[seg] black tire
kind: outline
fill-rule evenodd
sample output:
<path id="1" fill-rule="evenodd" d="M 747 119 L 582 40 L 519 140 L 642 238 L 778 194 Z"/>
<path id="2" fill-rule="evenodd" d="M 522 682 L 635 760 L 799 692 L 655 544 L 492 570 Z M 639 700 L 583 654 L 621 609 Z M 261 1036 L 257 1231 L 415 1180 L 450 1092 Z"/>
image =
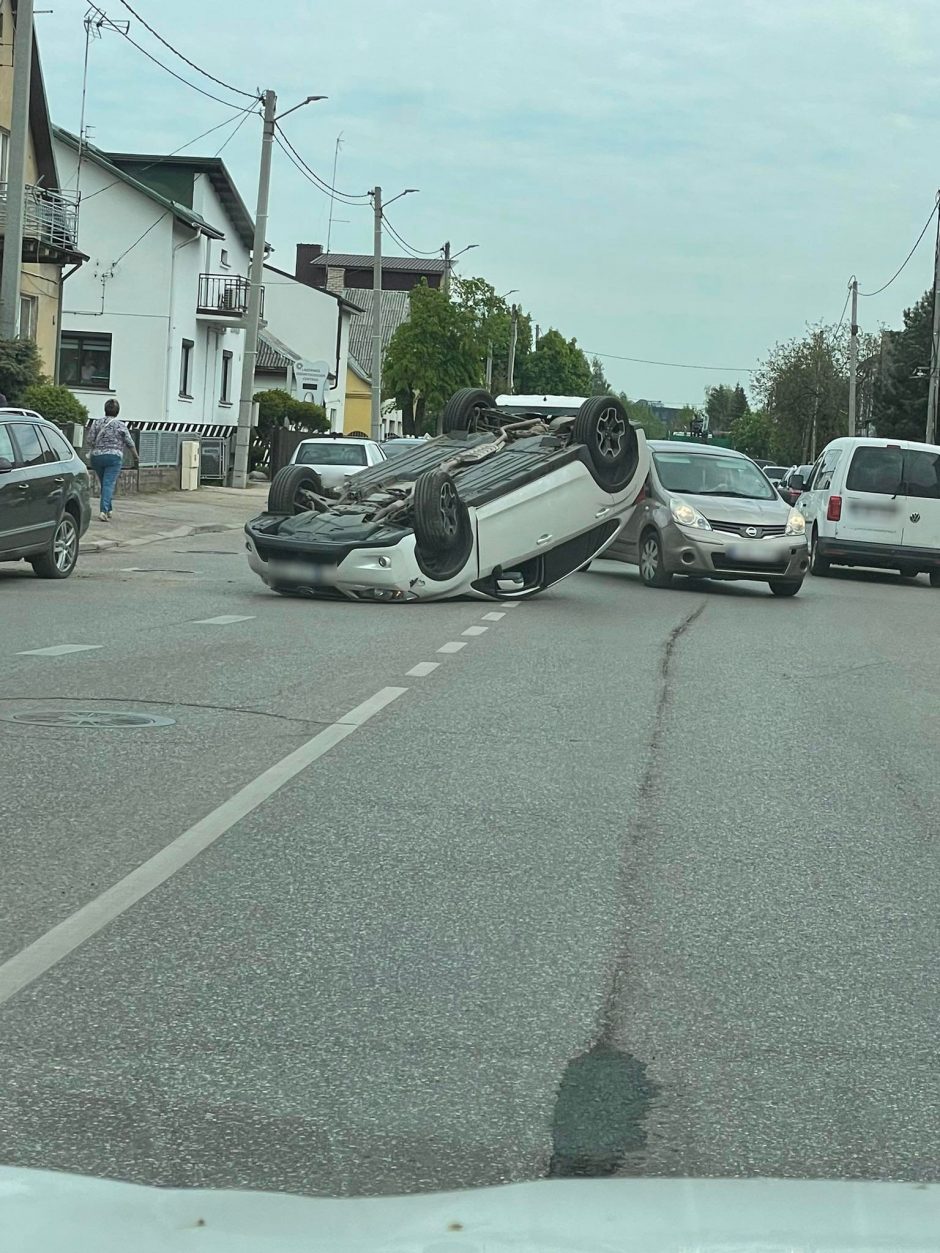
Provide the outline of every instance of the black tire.
<path id="1" fill-rule="evenodd" d="M 459 496 L 454 478 L 444 470 L 435 469 L 421 474 L 415 481 L 413 505 L 416 554 L 423 571 L 438 581 L 445 581 L 456 576 L 465 566 L 472 550 L 472 530 L 468 509 Z"/>
<path id="2" fill-rule="evenodd" d="M 612 396 L 594 396 L 585 401 L 580 408 L 574 422 L 572 438 L 574 443 L 584 445 L 587 449 L 593 476 L 599 485 L 610 491 L 620 491 L 628 485 L 636 471 L 639 455 L 637 435 L 620 400 Z"/>
<path id="3" fill-rule="evenodd" d="M 268 494 L 267 509 L 269 513 L 293 515 L 310 511 L 310 506 L 305 500 L 306 494 L 311 492 L 317 495 L 323 495 L 322 482 L 319 475 L 309 467 L 297 464 L 293 464 L 284 467 L 275 474 Z"/>
<path id="4" fill-rule="evenodd" d="M 781 597 L 791 597 L 796 595 L 800 590 L 804 581 L 800 579 L 798 580 L 776 581 L 769 583 L 771 592 L 776 596 Z"/>
<path id="5" fill-rule="evenodd" d="M 827 577 L 830 572 L 830 565 L 829 561 L 818 553 L 818 534 L 814 528 L 811 537 L 810 545 L 809 564 L 810 571 L 814 576 L 821 577 Z"/>
<path id="6" fill-rule="evenodd" d="M 929 573 L 930 586 L 933 588 L 940 588 L 940 571 L 935 570 Z"/>
<path id="7" fill-rule="evenodd" d="M 29 561 L 38 578 L 57 580 L 68 578 L 72 573 L 77 563 L 79 552 L 79 525 L 74 515 L 67 510 L 58 523 L 49 542 L 46 552 Z"/>
<path id="8" fill-rule="evenodd" d="M 490 393 L 481 388 L 464 388 L 453 394 L 445 405 L 442 416 L 442 429 L 445 434 L 460 432 L 476 432 L 487 427 L 484 416 L 485 412 L 495 408 L 496 402 Z"/>
<path id="9" fill-rule="evenodd" d="M 921 571 L 916 567 L 907 565 L 899 568 L 899 573 L 901 581 L 911 581 L 916 580 Z"/>
<path id="10" fill-rule="evenodd" d="M 661 540 L 656 530 L 648 529 L 641 537 L 640 542 L 639 563 L 640 577 L 645 586 L 651 587 L 662 588 L 670 586 L 674 576 L 664 568 Z"/>

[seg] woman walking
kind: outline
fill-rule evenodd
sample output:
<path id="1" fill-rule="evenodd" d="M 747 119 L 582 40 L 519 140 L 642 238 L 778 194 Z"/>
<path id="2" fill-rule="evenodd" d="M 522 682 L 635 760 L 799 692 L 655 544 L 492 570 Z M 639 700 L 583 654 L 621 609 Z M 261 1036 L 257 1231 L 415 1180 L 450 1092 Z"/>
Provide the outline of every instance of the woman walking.
<path id="1" fill-rule="evenodd" d="M 130 450 L 135 464 L 139 461 L 137 450 L 125 424 L 118 419 L 120 408 L 118 401 L 110 398 L 104 405 L 104 418 L 92 420 L 87 429 L 85 442 L 90 454 L 88 462 L 100 482 L 100 521 L 111 521 L 114 489 L 123 465 L 125 447 Z"/>

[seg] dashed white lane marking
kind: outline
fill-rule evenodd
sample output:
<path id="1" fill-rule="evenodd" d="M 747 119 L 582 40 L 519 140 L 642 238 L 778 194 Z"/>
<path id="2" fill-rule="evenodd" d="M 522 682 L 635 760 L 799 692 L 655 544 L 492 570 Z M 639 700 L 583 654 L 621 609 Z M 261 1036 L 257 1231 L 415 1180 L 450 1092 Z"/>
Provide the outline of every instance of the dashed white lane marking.
<path id="1" fill-rule="evenodd" d="M 175 874 L 302 771 L 337 745 L 409 689 L 401 687 L 385 687 L 267 770 L 129 874 L 0 966 L 0 1005 L 29 985 Z"/>
<path id="2" fill-rule="evenodd" d="M 407 672 L 407 677 L 426 677 L 439 667 L 440 663 L 434 662 L 422 662 L 417 664 Z"/>
<path id="3" fill-rule="evenodd" d="M 505 617 L 505 613 L 501 612 L 490 612 L 483 615 L 482 620 L 493 622 L 498 621 Z"/>
<path id="4" fill-rule="evenodd" d="M 63 644 L 54 646 L 30 650 L 24 650 L 16 655 L 48 656 L 53 657 L 79 652 L 101 649 L 103 645 L 73 644 Z"/>
<path id="5" fill-rule="evenodd" d="M 476 625 L 475 626 L 471 626 L 462 631 L 461 635 L 468 636 L 478 636 L 484 634 L 490 628 Z"/>
<path id="6" fill-rule="evenodd" d="M 446 643 L 437 650 L 440 653 L 456 653 L 466 647 L 466 641 L 454 641 Z"/>
<path id="7" fill-rule="evenodd" d="M 255 615 L 221 615 L 216 617 L 202 620 L 194 620 L 193 625 L 226 625 L 255 619 Z"/>
<path id="8" fill-rule="evenodd" d="M 507 602 L 502 602 L 506 609 L 517 608 L 520 602 L 511 602 L 505 601 Z"/>

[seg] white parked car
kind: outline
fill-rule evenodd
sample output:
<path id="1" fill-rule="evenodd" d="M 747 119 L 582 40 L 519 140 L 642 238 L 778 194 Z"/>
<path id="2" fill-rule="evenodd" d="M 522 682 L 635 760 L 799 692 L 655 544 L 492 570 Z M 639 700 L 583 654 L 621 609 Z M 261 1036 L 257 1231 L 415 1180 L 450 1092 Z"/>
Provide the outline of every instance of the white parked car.
<path id="1" fill-rule="evenodd" d="M 903 578 L 916 578 L 919 573 L 928 573 L 932 587 L 940 587 L 940 447 L 924 443 L 877 438 L 846 437 L 833 440 L 824 450 L 805 481 L 803 475 L 791 476 L 790 486 L 801 490 L 796 506 L 805 517 L 813 574 L 826 575 L 832 565 L 876 567 L 898 570 Z"/>
<path id="2" fill-rule="evenodd" d="M 272 481 L 267 512 L 246 524 L 248 558 L 252 569 L 275 591 L 376 601 L 430 600 L 465 595 L 496 599 L 534 595 L 587 564 L 617 536 L 633 509 L 650 468 L 646 441 L 615 397 L 601 396 L 581 401 L 573 414 L 566 403 L 555 416 L 548 402 L 534 413 L 515 403 L 502 407 L 481 389 L 465 389 L 451 398 L 443 413 L 444 435 L 359 473 L 330 495 L 301 462 L 283 468 Z"/>
<path id="3" fill-rule="evenodd" d="M 340 488 L 348 477 L 383 462 L 386 458 L 386 454 L 378 443 L 368 439 L 334 435 L 324 435 L 303 440 L 296 449 L 289 464 L 300 464 L 309 467 L 310 471 L 318 476 L 322 488 Z"/>

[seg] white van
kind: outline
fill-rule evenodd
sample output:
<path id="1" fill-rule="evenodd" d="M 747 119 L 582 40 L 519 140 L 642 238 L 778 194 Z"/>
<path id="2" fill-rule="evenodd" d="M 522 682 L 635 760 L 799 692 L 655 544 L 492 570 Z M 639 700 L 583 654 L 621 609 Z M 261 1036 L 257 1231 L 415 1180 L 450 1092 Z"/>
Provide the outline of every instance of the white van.
<path id="1" fill-rule="evenodd" d="M 940 446 L 903 440 L 843 437 L 830 442 L 816 462 L 806 483 L 791 477 L 791 486 L 802 489 L 796 507 L 805 515 L 812 574 L 826 575 L 831 565 L 878 567 L 898 570 L 903 578 L 914 578 L 921 573 L 929 573 L 931 585 L 940 588 Z"/>

